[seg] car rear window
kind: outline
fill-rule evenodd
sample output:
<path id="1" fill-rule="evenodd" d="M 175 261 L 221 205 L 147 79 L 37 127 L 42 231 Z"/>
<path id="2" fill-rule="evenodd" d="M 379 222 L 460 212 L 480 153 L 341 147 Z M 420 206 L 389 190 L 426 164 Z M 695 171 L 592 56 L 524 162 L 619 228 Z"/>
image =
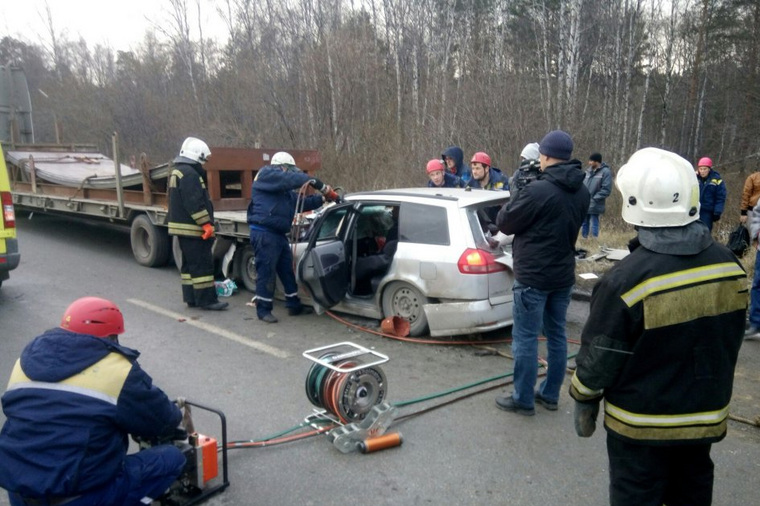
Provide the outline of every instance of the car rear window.
<path id="1" fill-rule="evenodd" d="M 399 241 L 436 245 L 450 245 L 450 240 L 447 216 L 447 211 L 444 207 L 409 203 L 401 204 L 399 230 Z"/>

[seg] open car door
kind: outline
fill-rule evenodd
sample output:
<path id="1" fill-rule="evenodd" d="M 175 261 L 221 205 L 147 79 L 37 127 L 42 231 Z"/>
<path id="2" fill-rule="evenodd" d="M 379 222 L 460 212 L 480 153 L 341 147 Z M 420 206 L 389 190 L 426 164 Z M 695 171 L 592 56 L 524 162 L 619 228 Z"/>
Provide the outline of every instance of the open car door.
<path id="1" fill-rule="evenodd" d="M 344 203 L 332 207 L 324 211 L 313 226 L 306 249 L 299 257 L 296 271 L 298 282 L 304 286 L 310 293 L 313 300 L 318 305 L 317 312 L 333 307 L 341 301 L 347 293 L 350 281 L 350 273 L 344 240 L 353 215 L 353 203 Z"/>

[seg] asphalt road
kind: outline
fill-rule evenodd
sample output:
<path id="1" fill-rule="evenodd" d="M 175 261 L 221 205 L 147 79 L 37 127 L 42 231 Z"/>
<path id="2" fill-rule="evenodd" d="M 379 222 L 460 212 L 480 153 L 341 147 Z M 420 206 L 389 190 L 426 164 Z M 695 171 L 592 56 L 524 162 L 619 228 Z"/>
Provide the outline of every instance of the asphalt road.
<path id="1" fill-rule="evenodd" d="M 390 402 L 411 400 L 511 372 L 511 360 L 471 346 L 440 346 L 403 343 L 356 331 L 322 314 L 289 318 L 281 304 L 274 307 L 282 322 L 271 326 L 258 321 L 253 308 L 246 306 L 250 294 L 241 293 L 229 298 L 230 310 L 218 313 L 187 309 L 181 301 L 178 272 L 172 267 L 150 269 L 139 266 L 131 257 L 128 234 L 120 230 L 37 215 L 30 220 L 20 213 L 18 219 L 21 264 L 0 290 L 0 378 L 7 378 L 18 354 L 31 338 L 58 324 L 61 314 L 70 301 L 89 294 L 113 299 L 124 311 L 127 329 L 121 343 L 142 351 L 140 362 L 171 398 L 180 396 L 218 408 L 226 414 L 230 440 L 261 439 L 299 424 L 313 410 L 304 392 L 304 380 L 311 363 L 301 356 L 304 350 L 348 340 L 388 355 L 391 360 L 382 367 L 386 375 Z M 588 505 L 607 504 L 607 461 L 602 424 L 591 439 L 579 439 L 573 431 L 572 403 L 564 388 L 557 413 L 538 407 L 535 418 L 500 412 L 493 399 L 503 388 L 477 394 L 395 424 L 390 430 L 403 433 L 404 445 L 371 454 L 342 454 L 323 435 L 278 446 L 230 451 L 229 459 L 230 489 L 208 500 L 208 505 L 331 505 L 363 503 L 397 505 L 438 504 Z M 760 430 L 732 420 L 726 440 L 712 448 L 716 466 L 714 505 L 756 504 L 760 466 Z M 746 343 L 741 354 L 733 413 L 749 418 L 760 414 L 757 393 L 760 380 L 760 341 Z M 507 380 L 501 379 L 454 394 L 400 408 L 403 416 Z M 573 301 L 568 328 L 570 338 L 577 338 L 588 309 L 586 303 Z M 220 435 L 215 419 L 195 412 L 196 428 L 204 434 Z M 483 337 L 490 339 L 506 338 L 503 330 Z M 6 494 L 0 494 L 0 505 L 8 504 Z M 495 348 L 509 352 L 503 343 Z"/>

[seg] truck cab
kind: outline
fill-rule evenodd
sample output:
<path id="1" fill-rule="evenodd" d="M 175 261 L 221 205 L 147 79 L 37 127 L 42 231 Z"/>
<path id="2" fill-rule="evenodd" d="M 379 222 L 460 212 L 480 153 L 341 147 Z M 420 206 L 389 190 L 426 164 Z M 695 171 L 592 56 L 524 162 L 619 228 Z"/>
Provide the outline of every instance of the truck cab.
<path id="1" fill-rule="evenodd" d="M 0 204 L 2 207 L 2 215 L 0 218 L 0 287 L 5 280 L 9 279 L 9 272 L 18 266 L 20 258 L 16 233 L 14 206 L 10 189 L 10 184 L 4 156 L 0 146 Z"/>

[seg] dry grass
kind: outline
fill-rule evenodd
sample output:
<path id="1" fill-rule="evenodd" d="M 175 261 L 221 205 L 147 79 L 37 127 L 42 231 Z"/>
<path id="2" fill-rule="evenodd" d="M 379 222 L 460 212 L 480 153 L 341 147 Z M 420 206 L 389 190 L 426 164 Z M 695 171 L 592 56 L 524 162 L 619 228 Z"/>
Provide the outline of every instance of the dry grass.
<path id="1" fill-rule="evenodd" d="M 619 223 L 613 227 L 608 224 L 607 215 L 603 215 L 601 220 L 600 235 L 599 239 L 583 238 L 579 236 L 575 249 L 586 249 L 589 257 L 601 251 L 602 248 L 623 249 L 627 250 L 629 241 L 634 237 L 636 233 L 632 226 L 627 224 L 618 216 Z M 578 276 L 583 273 L 593 273 L 600 277 L 617 264 L 617 261 L 611 261 L 603 258 L 598 260 L 585 259 L 576 261 L 576 287 L 581 291 L 590 293 L 597 280 L 584 280 Z M 753 247 L 748 249 L 740 260 L 748 276 L 748 283 L 750 286 L 754 274 L 755 260 L 755 251 Z M 737 223 L 733 223 L 730 228 L 716 226 L 713 230 L 713 238 L 722 244 L 726 244 L 729 235 Z"/>

